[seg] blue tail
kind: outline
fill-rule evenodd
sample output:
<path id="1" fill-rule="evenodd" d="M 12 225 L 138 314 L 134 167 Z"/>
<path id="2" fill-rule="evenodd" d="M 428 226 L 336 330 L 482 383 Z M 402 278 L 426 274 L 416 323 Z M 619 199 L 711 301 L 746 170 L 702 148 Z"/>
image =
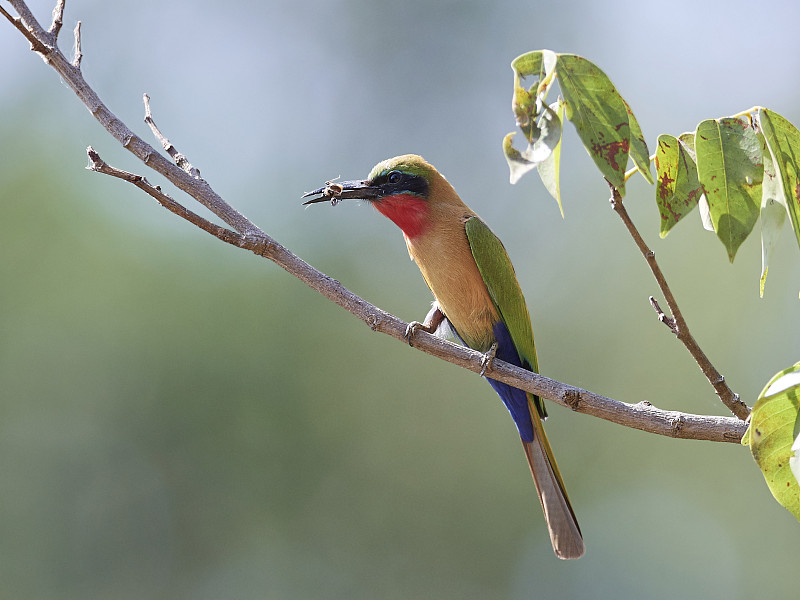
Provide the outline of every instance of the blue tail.
<path id="1" fill-rule="evenodd" d="M 498 394 L 510 413 L 516 425 L 522 440 L 526 442 L 532 442 L 534 435 L 528 401 L 527 393 L 504 383 L 491 379 L 486 379 Z M 493 326 L 493 333 L 498 344 L 496 358 L 523 368 L 530 370 L 530 366 L 522 362 L 513 343 L 509 330 L 504 322 L 500 321 Z"/>

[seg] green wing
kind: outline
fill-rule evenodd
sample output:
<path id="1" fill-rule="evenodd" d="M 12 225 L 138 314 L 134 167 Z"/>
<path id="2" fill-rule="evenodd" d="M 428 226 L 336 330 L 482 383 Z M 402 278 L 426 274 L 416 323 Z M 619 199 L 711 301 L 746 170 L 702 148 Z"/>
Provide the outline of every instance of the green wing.
<path id="1" fill-rule="evenodd" d="M 470 217 L 465 224 L 465 230 L 473 257 L 500 317 L 507 327 L 519 355 L 533 371 L 538 372 L 538 365 L 530 316 L 512 264 L 502 243 L 479 217 Z"/>

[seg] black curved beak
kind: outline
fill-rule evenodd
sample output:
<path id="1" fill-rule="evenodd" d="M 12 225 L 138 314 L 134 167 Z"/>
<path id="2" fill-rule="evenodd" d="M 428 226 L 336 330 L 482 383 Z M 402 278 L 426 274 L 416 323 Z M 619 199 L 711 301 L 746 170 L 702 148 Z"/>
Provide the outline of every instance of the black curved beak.
<path id="1" fill-rule="evenodd" d="M 352 180 L 339 182 L 333 181 L 326 182 L 326 185 L 316 190 L 304 194 L 302 198 L 314 196 L 320 196 L 311 199 L 303 203 L 303 205 L 328 201 L 334 204 L 343 199 L 365 199 L 370 200 L 378 197 L 382 194 L 380 188 L 370 185 L 369 181 Z"/>

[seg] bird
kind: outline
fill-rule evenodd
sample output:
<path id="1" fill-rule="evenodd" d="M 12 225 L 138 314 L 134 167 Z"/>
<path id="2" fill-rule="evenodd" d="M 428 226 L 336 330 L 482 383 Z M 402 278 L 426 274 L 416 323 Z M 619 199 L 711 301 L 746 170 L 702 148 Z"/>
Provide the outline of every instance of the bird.
<path id="1" fill-rule="evenodd" d="M 405 334 L 410 344 L 416 331 L 421 330 L 443 337 L 452 337 L 468 347 L 484 353 L 484 369 L 496 358 L 537 373 L 539 369 L 530 315 L 512 264 L 503 244 L 478 215 L 462 201 L 454 188 L 436 168 L 418 155 L 407 154 L 382 161 L 373 168 L 365 180 L 328 181 L 325 186 L 305 194 L 302 198 L 313 197 L 303 205 L 327 201 L 335 204 L 342 199 L 362 199 L 400 227 L 411 259 L 415 262 L 434 297 L 434 301 L 424 323 L 411 321 Z M 509 411 L 518 431 L 544 514 L 554 552 L 561 559 L 580 558 L 585 552 L 583 537 L 543 426 L 547 411 L 539 397 L 499 381 L 487 379 Z"/>

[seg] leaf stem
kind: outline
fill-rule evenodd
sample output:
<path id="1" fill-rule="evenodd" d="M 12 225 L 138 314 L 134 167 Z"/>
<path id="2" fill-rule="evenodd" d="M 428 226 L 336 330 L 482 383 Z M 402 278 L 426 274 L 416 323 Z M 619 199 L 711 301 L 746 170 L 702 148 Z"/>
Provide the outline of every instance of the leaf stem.
<path id="1" fill-rule="evenodd" d="M 639 170 L 638 166 L 634 166 L 633 168 L 627 171 L 624 175 L 624 181 L 627 182 L 635 173 L 639 172 Z M 656 155 L 654 154 L 649 157 L 649 162 L 653 163 L 654 159 L 655 161 Z"/>
<path id="2" fill-rule="evenodd" d="M 756 105 L 744 111 L 742 111 L 733 115 L 730 115 L 730 119 L 731 118 L 737 119 L 741 117 L 747 117 L 752 123 L 752 114 L 758 112 L 759 110 L 763 110 L 763 107 Z"/>

